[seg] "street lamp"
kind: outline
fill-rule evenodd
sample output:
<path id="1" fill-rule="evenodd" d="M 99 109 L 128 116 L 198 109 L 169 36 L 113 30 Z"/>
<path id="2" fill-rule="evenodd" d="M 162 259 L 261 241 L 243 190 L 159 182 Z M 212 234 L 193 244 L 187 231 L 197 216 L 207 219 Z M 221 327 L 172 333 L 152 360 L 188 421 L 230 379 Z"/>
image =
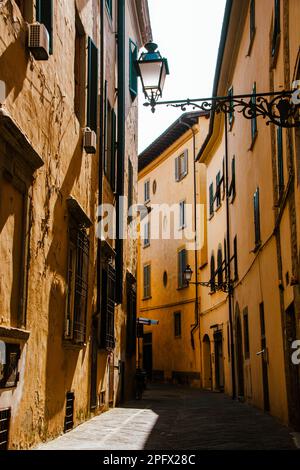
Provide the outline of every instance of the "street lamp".
<path id="1" fill-rule="evenodd" d="M 184 281 L 188 284 L 200 285 L 205 287 L 209 287 L 213 290 L 222 290 L 223 292 L 230 293 L 232 289 L 232 281 L 230 282 L 226 281 L 221 283 L 221 284 L 213 282 L 215 281 L 213 280 L 206 281 L 198 282 L 200 281 L 194 282 L 191 281 L 193 273 L 193 271 L 190 266 L 188 264 L 183 272 L 183 275 Z"/>
<path id="2" fill-rule="evenodd" d="M 278 126 L 287 128 L 300 127 L 299 99 L 294 99 L 295 91 L 287 91 L 233 95 L 229 95 L 221 97 L 214 97 L 178 100 L 158 101 L 161 97 L 166 77 L 169 73 L 168 60 L 162 57 L 160 53 L 157 49 L 157 44 L 151 42 L 145 45 L 147 52 L 143 52 L 136 63 L 137 73 L 141 80 L 144 94 L 147 101 L 143 106 L 150 106 L 153 114 L 157 105 L 164 105 L 181 108 L 182 111 L 186 111 L 186 106 L 191 106 L 195 109 L 199 109 L 203 111 L 228 114 L 233 112 L 235 108 L 247 119 L 251 119 L 261 116 L 265 119 L 267 124 L 273 123 Z"/>
<path id="3" fill-rule="evenodd" d="M 159 97 L 161 97 L 166 77 L 169 72 L 168 62 L 166 58 L 163 58 L 157 48 L 157 44 L 150 42 L 145 45 L 147 52 L 142 52 L 142 53 L 139 59 L 136 63 L 137 71 L 138 76 L 141 78 L 142 86 L 145 97 L 149 102 L 153 113 L 155 110 L 155 105 Z"/>

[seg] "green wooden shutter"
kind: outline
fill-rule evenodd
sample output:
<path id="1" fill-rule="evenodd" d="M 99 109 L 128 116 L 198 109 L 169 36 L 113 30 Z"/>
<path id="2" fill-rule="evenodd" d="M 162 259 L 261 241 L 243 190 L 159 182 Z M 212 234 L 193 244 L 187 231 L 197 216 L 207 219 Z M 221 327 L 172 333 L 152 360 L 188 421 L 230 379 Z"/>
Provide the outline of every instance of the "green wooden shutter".
<path id="1" fill-rule="evenodd" d="M 211 183 L 209 187 L 209 211 L 210 217 L 214 212 L 214 192 L 213 183 Z"/>
<path id="2" fill-rule="evenodd" d="M 274 0 L 274 24 L 273 28 L 272 47 L 272 56 L 274 56 L 276 52 L 278 37 L 280 33 L 280 0 Z"/>
<path id="3" fill-rule="evenodd" d="M 219 171 L 216 176 L 216 194 L 215 196 L 217 207 L 220 207 L 221 203 L 221 189 L 220 185 L 221 179 L 221 175 Z"/>
<path id="4" fill-rule="evenodd" d="M 52 54 L 53 52 L 53 0 L 37 0 L 36 3 L 36 20 L 40 23 L 45 25 L 49 34 L 49 53 Z"/>
<path id="5" fill-rule="evenodd" d="M 252 41 L 255 31 L 255 0 L 251 0 L 250 7 L 250 41 Z"/>
<path id="6" fill-rule="evenodd" d="M 278 126 L 277 131 L 277 155 L 278 175 L 278 186 L 279 194 L 281 193 L 284 187 L 284 179 L 283 158 L 283 153 L 282 132 L 282 128 Z"/>
<path id="7" fill-rule="evenodd" d="M 137 76 L 136 63 L 138 57 L 138 53 L 137 46 L 130 38 L 129 43 L 129 87 L 131 95 L 133 99 L 137 96 L 138 90 L 138 80 Z"/>
<path id="8" fill-rule="evenodd" d="M 183 156 L 184 164 L 184 175 L 187 175 L 188 173 L 188 150 L 185 150 L 184 153 L 184 158 Z"/>
<path id="9" fill-rule="evenodd" d="M 255 245 L 258 245 L 260 242 L 260 217 L 259 198 L 259 189 L 258 187 L 256 191 L 254 194 L 254 200 L 253 198 L 254 206 L 254 217 L 255 235 Z"/>
<path id="10" fill-rule="evenodd" d="M 98 50 L 91 38 L 89 36 L 88 41 L 88 82 L 87 105 L 87 127 L 88 127 L 96 132 L 97 130 L 97 111 L 98 89 Z"/>
<path id="11" fill-rule="evenodd" d="M 231 161 L 231 181 L 229 189 L 229 195 L 232 196 L 232 200 L 235 196 L 236 192 L 236 185 L 235 168 L 235 157 L 233 157 Z"/>
<path id="12" fill-rule="evenodd" d="M 251 120 L 251 135 L 252 141 L 254 140 L 257 132 L 257 119 L 256 114 Z M 253 108 L 252 109 L 255 114 L 256 98 L 254 95 L 251 99 L 251 103 L 253 104 Z M 252 94 L 255 95 L 256 93 L 256 81 L 253 85 L 253 87 Z"/>

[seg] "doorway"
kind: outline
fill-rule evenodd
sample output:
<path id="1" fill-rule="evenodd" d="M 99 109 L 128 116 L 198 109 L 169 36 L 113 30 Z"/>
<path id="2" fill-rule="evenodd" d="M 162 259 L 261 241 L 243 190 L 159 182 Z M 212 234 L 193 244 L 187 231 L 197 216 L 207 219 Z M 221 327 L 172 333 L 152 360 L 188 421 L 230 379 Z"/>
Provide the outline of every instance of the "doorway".
<path id="1" fill-rule="evenodd" d="M 267 347 L 265 325 L 264 303 L 262 302 L 260 305 L 260 315 L 261 337 L 261 348 L 262 354 L 261 352 L 262 370 L 262 377 L 263 393 L 264 409 L 266 411 L 270 411 L 269 389 L 268 374 L 268 368 Z"/>
<path id="2" fill-rule="evenodd" d="M 152 378 L 152 333 L 146 333 L 145 335 L 144 333 L 143 344 L 143 368 L 146 372 L 147 373 L 147 377 L 150 381 Z"/>
<path id="3" fill-rule="evenodd" d="M 210 340 L 208 335 L 206 334 L 203 339 L 203 388 L 211 390 L 212 388 L 212 381 L 211 362 L 211 357 Z"/>
<path id="4" fill-rule="evenodd" d="M 238 396 L 242 398 L 244 398 L 244 363 L 243 352 L 242 331 L 241 322 L 239 312 L 236 316 L 236 356 L 237 368 Z"/>
<path id="5" fill-rule="evenodd" d="M 291 357 L 294 351 L 292 348 L 292 344 L 297 338 L 296 319 L 294 303 L 292 303 L 286 311 L 286 345 L 288 368 L 288 382 L 289 422 L 296 430 L 300 430 L 300 394 L 299 371 L 298 373 L 299 365 L 297 364 L 293 364 Z"/>
<path id="6" fill-rule="evenodd" d="M 217 390 L 224 391 L 224 373 L 223 352 L 223 338 L 222 331 L 218 331 L 214 333 L 215 358 L 215 385 Z"/>

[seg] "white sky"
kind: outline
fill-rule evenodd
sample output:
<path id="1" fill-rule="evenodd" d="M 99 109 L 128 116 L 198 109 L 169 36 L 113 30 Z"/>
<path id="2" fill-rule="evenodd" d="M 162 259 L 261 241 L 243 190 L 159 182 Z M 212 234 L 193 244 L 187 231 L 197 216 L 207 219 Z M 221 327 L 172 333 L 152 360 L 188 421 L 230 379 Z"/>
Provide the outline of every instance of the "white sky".
<path id="1" fill-rule="evenodd" d="M 211 96 L 217 56 L 225 5 L 225 0 L 148 0 L 153 36 L 153 42 L 157 43 L 160 54 L 168 59 L 170 73 L 167 77 L 163 93 L 163 100 L 206 97 Z M 150 109 L 143 106 L 145 100 L 139 82 L 139 153 L 156 138 L 174 121 L 182 114 L 181 110 L 158 105 L 153 115 Z M 192 106 L 186 110 L 192 112 Z"/>

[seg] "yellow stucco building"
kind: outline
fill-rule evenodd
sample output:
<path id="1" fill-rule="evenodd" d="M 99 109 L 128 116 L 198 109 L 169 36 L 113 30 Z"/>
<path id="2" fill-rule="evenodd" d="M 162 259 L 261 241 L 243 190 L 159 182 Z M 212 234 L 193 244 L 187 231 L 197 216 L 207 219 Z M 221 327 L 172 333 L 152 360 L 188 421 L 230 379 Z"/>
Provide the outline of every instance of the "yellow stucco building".
<path id="1" fill-rule="evenodd" d="M 141 290 L 139 298 L 139 315 L 159 319 L 161 324 L 151 327 L 152 341 L 153 371 L 166 371 L 167 379 L 176 369 L 177 363 L 197 367 L 197 382 L 201 387 L 220 391 L 265 410 L 296 429 L 300 428 L 300 368 L 293 358 L 296 340 L 300 338 L 300 306 L 299 302 L 300 260 L 299 127 L 287 129 L 268 122 L 259 116 L 248 119 L 235 108 L 227 114 L 211 112 L 209 119 L 200 116 L 196 136 L 196 175 L 197 201 L 203 209 L 202 223 L 198 224 L 198 236 L 202 241 L 197 257 L 198 272 L 195 265 L 193 253 L 189 252 L 185 263 L 190 264 L 194 273 L 192 279 L 209 284 L 199 286 L 199 321 L 194 350 L 189 348 L 187 334 L 181 349 L 174 339 L 174 317 L 178 302 L 195 296 L 193 283 L 182 292 L 175 291 L 178 268 L 176 250 L 181 248 L 180 243 L 150 240 L 150 247 L 143 247 L 143 232 L 141 240 L 139 276 L 142 290 L 146 265 L 151 266 L 151 290 L 148 296 Z M 300 4 L 297 0 L 244 0 L 227 0 L 213 88 L 213 96 L 248 95 L 254 103 L 256 93 L 291 90 L 299 78 Z M 160 203 L 180 202 L 192 198 L 192 184 L 174 183 L 174 160 L 188 147 L 191 155 L 192 135 L 187 132 L 174 145 L 170 132 L 172 127 L 140 155 L 139 202 L 144 203 L 145 185 L 149 179 L 151 189 L 155 180 L 163 179 L 164 183 L 159 198 Z M 162 283 L 164 268 L 174 281 L 167 293 Z M 186 304 L 186 331 L 193 322 L 192 305 Z M 157 151 L 164 140 L 165 135 L 170 137 L 161 152 Z M 194 351 L 199 351 L 200 357 L 192 362 Z M 158 195 L 151 195 L 151 202 L 158 200 Z M 230 293 L 228 287 L 228 274 L 230 274 Z"/>
<path id="2" fill-rule="evenodd" d="M 25 449 L 52 438 L 132 395 L 136 353 L 127 346 L 135 341 L 126 332 L 135 317 L 136 244 L 121 236 L 114 242 L 99 238 L 99 204 L 110 202 L 115 206 L 119 196 L 130 196 L 136 201 L 137 165 L 137 81 L 133 65 L 140 47 L 152 38 L 147 0 L 70 0 L 41 2 L 37 0 L 5 0 L 0 3 L 0 422 L 0 449 Z M 128 170 L 128 157 L 133 170 Z"/>

